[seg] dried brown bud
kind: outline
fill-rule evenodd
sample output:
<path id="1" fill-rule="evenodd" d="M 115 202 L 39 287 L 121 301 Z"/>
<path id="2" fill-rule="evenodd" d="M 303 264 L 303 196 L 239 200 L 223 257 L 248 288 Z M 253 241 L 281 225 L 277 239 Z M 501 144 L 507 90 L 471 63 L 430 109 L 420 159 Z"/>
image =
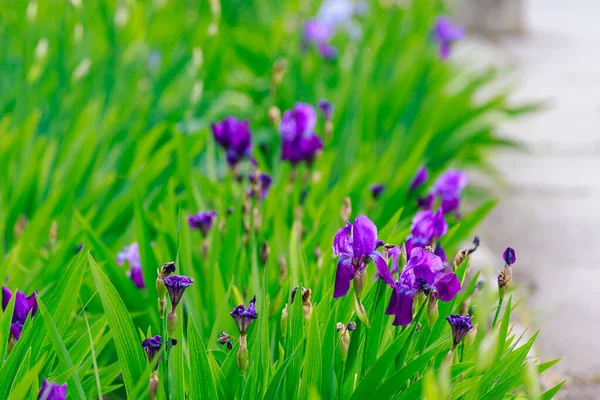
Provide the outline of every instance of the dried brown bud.
<path id="1" fill-rule="evenodd" d="M 263 265 L 266 265 L 267 262 L 269 257 L 270 251 L 270 249 L 267 241 L 265 240 L 264 240 L 260 250 L 260 255 L 261 261 Z"/>
<path id="2" fill-rule="evenodd" d="M 348 196 L 343 199 L 343 204 L 340 211 L 340 215 L 343 221 L 347 221 L 349 220 L 352 213 L 352 207 L 351 200 Z"/>
<path id="3" fill-rule="evenodd" d="M 271 106 L 268 111 L 268 116 L 269 120 L 273 127 L 279 127 L 281 120 L 281 111 L 279 107 L 275 106 Z"/>

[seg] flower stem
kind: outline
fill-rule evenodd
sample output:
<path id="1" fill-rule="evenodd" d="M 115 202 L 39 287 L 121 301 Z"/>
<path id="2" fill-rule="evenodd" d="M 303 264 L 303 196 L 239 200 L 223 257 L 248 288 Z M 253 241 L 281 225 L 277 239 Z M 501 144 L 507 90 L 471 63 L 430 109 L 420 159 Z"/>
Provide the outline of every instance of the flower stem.
<path id="1" fill-rule="evenodd" d="M 498 306 L 496 310 L 492 325 L 493 328 L 496 324 L 497 320 L 499 316 L 500 311 L 502 307 L 503 301 L 503 297 L 499 297 Z"/>

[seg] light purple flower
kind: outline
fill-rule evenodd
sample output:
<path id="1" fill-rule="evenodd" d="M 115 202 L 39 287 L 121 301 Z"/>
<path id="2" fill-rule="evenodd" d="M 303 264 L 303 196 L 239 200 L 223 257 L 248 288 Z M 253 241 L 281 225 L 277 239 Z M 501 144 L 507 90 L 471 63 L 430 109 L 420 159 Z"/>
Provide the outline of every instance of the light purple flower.
<path id="1" fill-rule="evenodd" d="M 452 272 L 447 272 L 440 257 L 428 251 L 417 247 L 412 250 L 410 258 L 396 282 L 391 285 L 393 290 L 388 307 L 386 311 L 386 315 L 395 315 L 393 325 L 407 325 L 412 322 L 414 309 L 414 299 L 417 294 L 421 292 L 446 302 L 451 301 L 460 289 L 460 282 L 457 276 Z"/>
<path id="2" fill-rule="evenodd" d="M 333 247 L 334 255 L 339 256 L 334 293 L 334 298 L 338 298 L 344 296 L 348 291 L 353 278 L 358 274 L 362 274 L 368 263 L 372 260 L 375 264 L 379 275 L 386 283 L 392 284 L 393 278 L 388 268 L 387 263 L 379 252 L 374 251 L 378 243 L 377 236 L 377 229 L 374 223 L 370 219 L 365 216 L 358 216 L 353 223 L 346 222 L 346 226 L 339 229 L 334 238 Z"/>
<path id="3" fill-rule="evenodd" d="M 462 341 L 464 337 L 473 327 L 470 315 L 461 316 L 463 315 L 454 314 L 450 315 L 446 318 L 452 329 L 453 340 L 454 348 Z"/>
<path id="4" fill-rule="evenodd" d="M 235 117 L 229 116 L 219 122 L 211 124 L 211 127 L 215 140 L 226 152 L 226 156 L 228 164 L 233 167 L 244 158 L 250 156 L 252 149 L 252 139 L 248 120 L 240 120 Z"/>
<path id="5" fill-rule="evenodd" d="M 412 249 L 416 247 L 424 247 L 433 244 L 436 240 L 445 235 L 448 229 L 448 225 L 445 220 L 443 210 L 439 209 L 436 213 L 430 210 L 419 210 L 412 221 L 411 229 L 411 233 L 407 239 L 406 244 L 406 249 L 408 254 L 412 254 Z"/>
<path id="6" fill-rule="evenodd" d="M 212 210 L 210 211 L 199 211 L 195 214 L 188 216 L 187 219 L 189 225 L 191 229 L 199 229 L 203 236 L 207 235 L 213 226 L 217 215 L 216 211 Z"/>
<path id="7" fill-rule="evenodd" d="M 441 201 L 441 206 L 446 214 L 458 210 L 460 205 L 461 193 L 468 183 L 468 177 L 465 171 L 449 169 L 437 179 L 433 187 L 433 193 L 439 197 Z"/>
<path id="8" fill-rule="evenodd" d="M 280 127 L 280 131 L 282 138 L 282 148 L 281 159 L 289 161 L 294 165 L 303 161 L 311 163 L 318 152 L 324 147 L 321 139 L 314 131 L 317 120 L 316 112 L 312 105 L 298 102 L 293 109 L 285 111 L 283 115 Z"/>
<path id="9" fill-rule="evenodd" d="M 45 378 L 37 398 L 39 400 L 66 400 L 67 384 L 60 385 L 54 382 L 49 382 Z"/>
<path id="10" fill-rule="evenodd" d="M 127 274 L 130 278 L 136 287 L 140 289 L 145 289 L 145 282 L 144 282 L 138 242 L 134 242 L 130 245 L 124 247 L 122 251 L 117 254 L 117 260 L 118 264 L 122 266 L 126 262 L 129 264 L 130 268 Z"/>
<path id="11" fill-rule="evenodd" d="M 234 308 L 230 314 L 234 319 L 238 327 L 240 334 L 242 335 L 246 334 L 247 331 L 250 324 L 253 320 L 257 319 L 258 315 L 255 307 L 256 297 L 255 295 L 249 303 L 247 308 L 244 307 L 244 304 L 239 305 Z"/>
<path id="12" fill-rule="evenodd" d="M 413 191 L 422 185 L 427 181 L 429 176 L 427 168 L 425 166 L 421 166 L 417 172 L 411 183 L 409 190 Z"/>
<path id="13" fill-rule="evenodd" d="M 462 39 L 465 34 L 464 30 L 461 26 L 452 24 L 448 17 L 444 16 L 439 16 L 436 22 L 434 30 L 434 37 L 439 46 L 439 55 L 442 60 L 446 60 L 450 56 L 451 48 L 453 43 Z"/>
<path id="14" fill-rule="evenodd" d="M 333 112 L 333 106 L 328 100 L 324 99 L 320 99 L 318 102 L 317 106 L 327 121 L 331 120 Z"/>
<path id="15" fill-rule="evenodd" d="M 309 45 L 307 44 L 313 43 L 323 58 L 328 59 L 333 59 L 337 58 L 337 50 L 329 43 L 335 32 L 335 26 L 326 22 L 315 19 L 306 21 L 304 25 L 303 34 L 304 34 L 303 45 L 305 49 Z"/>
<path id="16" fill-rule="evenodd" d="M 18 291 L 16 293 L 15 303 L 10 327 L 10 331 L 13 337 L 17 340 L 20 338 L 21 332 L 29 314 L 33 317 L 36 313 L 38 308 L 37 299 L 37 291 L 27 297 L 24 292 Z M 2 310 L 5 311 L 13 295 L 11 291 L 6 287 L 2 286 Z"/>

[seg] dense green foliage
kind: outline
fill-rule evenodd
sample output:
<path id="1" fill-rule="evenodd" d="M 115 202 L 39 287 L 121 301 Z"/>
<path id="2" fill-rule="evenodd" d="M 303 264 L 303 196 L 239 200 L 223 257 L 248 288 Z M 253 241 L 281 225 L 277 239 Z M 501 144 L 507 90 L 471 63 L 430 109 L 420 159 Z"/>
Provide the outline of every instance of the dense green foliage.
<path id="1" fill-rule="evenodd" d="M 458 269 L 464 289 L 452 303 L 440 303 L 440 318 L 431 326 L 423 313 L 407 328 L 395 328 L 384 312 L 391 289 L 370 279 L 363 300 L 372 325 L 368 330 L 353 316 L 352 297 L 332 299 L 336 261 L 330 250 L 334 234 L 344 223 L 339 215 L 344 197 L 352 199 L 352 215 L 368 215 L 379 228 L 379 238 L 400 245 L 407 235 L 418 194 L 407 191 L 418 166 L 426 164 L 434 178 L 449 166 L 486 169 L 486 152 L 498 145 L 510 145 L 495 135 L 495 120 L 519 114 L 525 108 L 508 105 L 505 92 L 481 99 L 475 97 L 495 79 L 495 71 L 466 76 L 451 63 L 440 62 L 431 39 L 431 28 L 441 9 L 432 1 L 372 3 L 369 14 L 359 18 L 363 38 L 353 41 L 340 34 L 334 40 L 341 53 L 336 61 L 323 60 L 314 50 L 301 51 L 301 24 L 317 10 L 317 2 L 287 1 L 217 1 L 196 3 L 180 0 L 163 2 L 83 2 L 36 2 L 8 2 L 0 7 L 0 236 L 0 279 L 13 290 L 39 291 L 40 311 L 26 324 L 20 340 L 9 353 L 7 344 L 12 303 L 0 319 L 0 398 L 36 398 L 43 378 L 68 384 L 69 398 L 145 397 L 151 370 L 140 343 L 147 336 L 164 333 L 154 284 L 160 265 L 175 260 L 179 271 L 196 281 L 184 294 L 175 336 L 180 343 L 165 355 L 159 373 L 161 398 L 168 392 L 172 398 L 296 398 L 514 398 L 528 375 L 527 354 L 535 338 L 523 343 L 510 330 L 510 299 L 495 328 L 490 327 L 497 296 L 493 287 L 476 290 L 478 275 L 466 277 L 467 262 Z M 262 220 L 259 231 L 244 234 L 242 202 L 249 184 L 234 179 L 210 133 L 209 124 L 227 115 L 250 118 L 259 168 L 273 175 L 274 183 L 265 201 L 256 205 Z M 271 105 L 288 110 L 297 100 L 314 104 L 323 96 L 334 103 L 333 134 L 325 137 L 322 123 L 317 129 L 324 137 L 324 150 L 310 169 L 302 165 L 297 172 L 279 161 L 280 135 L 267 116 Z M 237 343 L 230 353 L 216 342 L 221 330 L 237 336 L 230 310 L 255 295 L 259 317 L 248 330 L 249 366 L 242 376 L 236 364 Z M 460 348 L 450 369 L 441 365 L 453 342 L 445 316 L 462 308 L 476 303 L 477 336 Z M 441 243 L 451 255 L 471 236 L 494 202 L 472 197 L 479 205 L 455 221 Z M 138 290 L 115 259 L 118 251 L 134 241 L 139 243 L 146 289 Z M 281 328 L 281 314 L 293 288 L 300 285 L 312 289 L 313 314 L 305 323 L 300 300 L 290 305 L 285 337 Z M 205 239 L 187 226 L 186 215 L 209 208 L 218 211 L 217 225 Z M 347 360 L 342 360 L 336 323 L 356 320 Z M 385 182 L 387 188 L 379 201 L 372 200 L 368 185 Z M 273 82 L 274 65 L 284 59 L 287 67 L 279 84 Z M 263 242 L 271 252 L 265 265 L 260 258 Z M 554 364 L 530 361 L 540 373 Z"/>

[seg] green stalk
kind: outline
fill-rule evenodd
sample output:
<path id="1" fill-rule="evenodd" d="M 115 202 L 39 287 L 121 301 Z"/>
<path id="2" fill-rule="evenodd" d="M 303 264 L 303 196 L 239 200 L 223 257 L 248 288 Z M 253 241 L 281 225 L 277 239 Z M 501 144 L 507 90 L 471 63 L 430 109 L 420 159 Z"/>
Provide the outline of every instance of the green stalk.
<path id="1" fill-rule="evenodd" d="M 493 327 L 495 326 L 503 303 L 503 297 L 499 297 L 498 307 L 497 307 L 493 321 L 492 326 Z"/>

